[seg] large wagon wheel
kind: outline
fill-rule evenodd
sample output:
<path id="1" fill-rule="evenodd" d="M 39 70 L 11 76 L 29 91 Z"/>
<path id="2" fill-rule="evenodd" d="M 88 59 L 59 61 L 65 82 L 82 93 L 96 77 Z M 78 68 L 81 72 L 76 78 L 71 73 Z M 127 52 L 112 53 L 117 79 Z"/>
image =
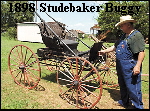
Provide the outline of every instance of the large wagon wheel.
<path id="1" fill-rule="evenodd" d="M 31 89 L 37 86 L 40 80 L 41 72 L 39 61 L 36 55 L 31 49 L 26 46 L 22 45 L 17 45 L 13 47 L 10 52 L 8 58 L 8 65 L 10 72 L 10 73 L 12 76 L 16 84 L 17 83 L 19 85 L 28 89 Z"/>
<path id="2" fill-rule="evenodd" d="M 96 105 L 99 101 L 101 97 L 102 93 L 102 82 L 99 75 L 97 70 L 90 62 L 83 58 L 77 57 L 68 57 L 68 58 L 61 62 L 59 68 L 58 66 L 57 75 L 57 83 L 59 84 L 60 88 L 60 96 L 71 104 L 77 107 L 78 108 L 87 109 L 91 108 Z"/>

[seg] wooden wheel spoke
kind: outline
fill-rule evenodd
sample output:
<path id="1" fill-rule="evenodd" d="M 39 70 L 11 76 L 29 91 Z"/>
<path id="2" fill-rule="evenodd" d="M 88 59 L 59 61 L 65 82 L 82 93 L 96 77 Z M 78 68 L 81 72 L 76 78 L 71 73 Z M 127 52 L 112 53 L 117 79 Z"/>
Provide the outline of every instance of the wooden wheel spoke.
<path id="1" fill-rule="evenodd" d="M 37 60 L 34 61 L 28 64 L 26 64 L 26 67 L 30 67 L 34 64 L 38 62 Z"/>
<path id="2" fill-rule="evenodd" d="M 15 63 L 19 64 L 19 62 L 11 57 L 10 57 Z"/>
<path id="3" fill-rule="evenodd" d="M 16 75 L 15 77 L 16 79 L 21 72 L 20 70 Z"/>
<path id="4" fill-rule="evenodd" d="M 83 72 L 85 65 L 86 62 L 84 61 L 82 66 L 82 70 L 81 68 L 79 75 L 81 77 L 82 72 Z"/>
<path id="5" fill-rule="evenodd" d="M 75 76 L 72 65 L 71 60 L 70 61 L 67 57 L 67 61 L 69 62 L 70 69 L 71 67 L 72 74 L 70 75 L 74 74 L 72 75 Z M 65 66 L 65 68 L 66 68 L 66 67 Z"/>
<path id="6" fill-rule="evenodd" d="M 27 53 L 28 49 L 26 48 L 25 56 L 24 57 L 24 61 L 23 61 L 25 64 Z"/>
<path id="7" fill-rule="evenodd" d="M 80 97 L 82 97 L 82 102 L 84 105 L 84 107 L 87 107 L 87 103 L 86 105 L 87 101 L 88 103 L 92 103 L 92 102 L 90 98 L 87 93 L 83 90 L 84 89 L 80 87 L 81 92 L 85 94 L 84 95 Z"/>
<path id="8" fill-rule="evenodd" d="M 20 58 L 20 54 L 18 50 L 18 47 L 16 47 L 16 51 L 18 55 L 19 60 L 22 62 L 22 59 Z"/>
<path id="9" fill-rule="evenodd" d="M 22 45 L 20 48 L 21 56 L 22 60 L 21 58 L 22 62 L 24 62 L 23 59 L 23 51 L 22 47 L 23 49 Z"/>
<path id="10" fill-rule="evenodd" d="M 71 80 L 74 80 L 66 74 L 60 70 L 58 71 L 60 72 L 64 75 Z M 70 73 L 70 72 L 69 71 L 69 73 Z"/>
<path id="11" fill-rule="evenodd" d="M 26 84 L 26 85 L 28 84 L 30 86 L 30 81 L 27 75 L 27 74 L 24 74 L 24 84 Z M 27 84 L 26 83 L 27 83 Z"/>
<path id="12" fill-rule="evenodd" d="M 30 81 L 30 83 L 34 83 L 34 81 L 38 80 L 39 78 L 35 77 L 35 75 L 29 71 L 26 71 L 26 72 L 29 72 L 29 74 L 27 73 L 26 76 L 28 76 L 28 77 L 30 80 L 29 81 Z M 33 78 L 31 75 L 32 74 L 35 78 Z M 36 78 L 36 80 L 35 79 Z M 31 81 L 30 81 L 31 80 Z"/>
<path id="13" fill-rule="evenodd" d="M 14 78 L 15 82 L 20 83 L 22 82 L 22 78 L 23 74 L 20 72 L 22 71 L 18 72 L 18 73 Z M 18 82 L 18 80 L 19 80 L 19 81 Z"/>
<path id="14" fill-rule="evenodd" d="M 29 77 L 30 75 L 30 78 L 32 74 L 33 75 L 35 79 L 36 77 L 37 81 L 39 78 L 34 74 L 30 71 L 28 70 L 25 71 L 30 73 Z"/>
<path id="15" fill-rule="evenodd" d="M 70 84 L 61 85 L 64 87 L 65 86 L 72 86 L 74 84 L 72 83 Z"/>
<path id="16" fill-rule="evenodd" d="M 11 52 L 11 57 L 9 57 L 15 61 L 19 61 L 20 61 L 19 56 L 18 58 L 17 54 L 14 53 L 16 52 Z M 14 56 L 15 59 L 13 59 Z M 17 63 L 19 62 L 15 62 Z"/>
<path id="17" fill-rule="evenodd" d="M 33 54 L 31 54 L 27 61 L 24 63 L 27 64 L 33 56 Z"/>
<path id="18" fill-rule="evenodd" d="M 71 74 L 74 74 L 70 72 L 64 64 L 63 69 L 64 67 L 65 71 L 67 71 L 69 75 L 73 78 L 75 77 Z M 73 71 L 72 70 L 72 72 L 73 72 Z"/>
<path id="19" fill-rule="evenodd" d="M 94 78 L 92 79 L 81 81 L 81 83 L 88 82 L 95 80 L 98 80 L 98 78 Z"/>
<path id="20" fill-rule="evenodd" d="M 18 65 L 10 64 L 10 66 L 15 66 L 16 68 L 20 67 Z"/>
<path id="21" fill-rule="evenodd" d="M 12 70 L 11 69 L 11 73 L 16 71 L 21 69 L 18 69 L 20 68 Z"/>
<path id="22" fill-rule="evenodd" d="M 57 78 L 60 80 L 66 81 L 72 83 L 74 81 L 66 80 L 68 79 Z"/>
<path id="23" fill-rule="evenodd" d="M 87 91 L 95 97 L 98 98 L 98 96 L 93 93 L 83 86 L 80 86 Z"/>
<path id="24" fill-rule="evenodd" d="M 85 93 L 81 87 L 79 87 L 80 94 L 81 96 L 80 95 L 81 100 L 80 101 L 84 106 L 85 107 L 86 107 L 85 102 L 85 97 L 88 97 L 83 95 L 85 94 L 82 93 Z"/>
<path id="25" fill-rule="evenodd" d="M 85 76 L 80 79 L 83 80 L 89 76 L 93 74 L 92 73 L 93 69 L 91 69 Z"/>
<path id="26" fill-rule="evenodd" d="M 40 71 L 40 69 L 30 68 L 31 67 L 26 67 L 26 69 L 28 69 L 36 71 Z"/>
<path id="27" fill-rule="evenodd" d="M 82 85 L 82 86 L 86 86 L 94 89 L 99 89 L 99 88 L 94 86 L 83 84 Z"/>
<path id="28" fill-rule="evenodd" d="M 76 74 L 78 74 L 78 66 L 79 62 L 78 64 L 78 59 L 76 57 Z"/>

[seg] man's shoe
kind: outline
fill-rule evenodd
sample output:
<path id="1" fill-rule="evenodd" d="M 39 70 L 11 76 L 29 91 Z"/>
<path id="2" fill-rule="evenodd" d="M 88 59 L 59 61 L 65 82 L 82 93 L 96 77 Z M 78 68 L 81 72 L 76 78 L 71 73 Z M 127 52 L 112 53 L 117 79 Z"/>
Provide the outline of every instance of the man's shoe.
<path id="1" fill-rule="evenodd" d="M 119 100 L 119 101 L 113 103 L 116 105 L 121 106 L 125 108 L 128 108 L 129 105 L 124 105 L 122 101 L 123 100 Z"/>

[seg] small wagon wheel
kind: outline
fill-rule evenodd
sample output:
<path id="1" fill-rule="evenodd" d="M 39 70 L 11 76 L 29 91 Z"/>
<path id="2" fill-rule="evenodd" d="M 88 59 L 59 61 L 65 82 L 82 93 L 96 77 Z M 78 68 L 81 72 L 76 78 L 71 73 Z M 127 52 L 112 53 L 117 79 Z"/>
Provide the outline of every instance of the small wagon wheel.
<path id="1" fill-rule="evenodd" d="M 116 67 L 116 55 L 115 55 L 115 51 L 112 52 L 110 52 L 106 54 L 106 61 L 107 63 L 110 67 Z M 106 46 L 103 45 L 102 48 L 103 50 L 107 49 L 107 47 L 110 47 L 110 46 L 108 46 L 108 44 L 106 44 Z M 106 47 L 107 46 L 107 47 Z"/>
<path id="2" fill-rule="evenodd" d="M 104 86 L 105 85 L 108 87 L 115 87 L 119 85 L 118 82 L 118 78 L 116 69 L 116 65 L 115 62 L 116 64 L 115 59 L 116 61 L 115 57 L 110 58 L 112 57 L 108 56 L 114 54 L 112 53 L 110 54 L 106 54 L 106 55 L 105 58 L 106 56 L 105 61 L 103 56 L 100 56 L 101 60 L 100 58 L 100 66 L 99 64 L 98 68 L 100 75 L 101 78 Z"/>
<path id="3" fill-rule="evenodd" d="M 8 65 L 10 72 L 10 73 L 12 76 L 16 84 L 17 83 L 19 85 L 28 89 L 31 89 L 37 86 L 40 80 L 41 72 L 39 61 L 36 55 L 31 49 L 26 46 L 22 45 L 17 45 L 13 47 L 10 52 L 8 58 Z"/>
<path id="4" fill-rule="evenodd" d="M 96 67 L 99 72 L 103 85 L 109 87 L 114 87 L 118 86 L 118 79 L 116 69 L 116 57 L 115 52 L 109 52 L 111 53 L 107 53 L 104 55 L 100 55 L 94 63 L 93 62 L 94 67 Z M 107 49 L 107 47 L 103 45 L 102 46 L 102 50 Z"/>
<path id="5" fill-rule="evenodd" d="M 102 63 L 99 68 L 100 72 L 101 80 L 102 78 L 103 85 L 106 85 L 108 87 L 115 87 L 119 85 L 118 83 L 118 79 L 117 74 L 115 67 L 110 67 L 112 66 L 105 64 L 107 63 Z"/>
<path id="6" fill-rule="evenodd" d="M 97 70 L 90 62 L 83 58 L 77 57 L 69 57 L 60 63 L 60 65 L 57 71 L 57 83 L 59 84 L 60 88 L 60 96 L 68 102 L 78 108 L 84 109 L 88 109 L 91 108 L 96 105 L 99 101 L 102 95 L 102 82 L 99 75 Z"/>

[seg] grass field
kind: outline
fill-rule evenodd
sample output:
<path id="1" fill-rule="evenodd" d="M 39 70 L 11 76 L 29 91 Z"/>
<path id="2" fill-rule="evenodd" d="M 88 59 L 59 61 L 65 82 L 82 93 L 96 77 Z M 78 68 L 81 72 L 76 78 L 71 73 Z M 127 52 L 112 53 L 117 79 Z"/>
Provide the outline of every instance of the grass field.
<path id="1" fill-rule="evenodd" d="M 45 71 L 45 67 L 42 67 L 42 78 L 39 85 L 45 89 L 44 91 L 29 90 L 21 87 L 15 84 L 10 74 L 9 75 L 8 64 L 8 55 L 12 47 L 16 45 L 22 44 L 27 46 L 33 50 L 35 53 L 38 48 L 46 47 L 44 46 L 46 45 L 38 43 L 22 42 L 13 40 L 9 40 L 9 39 L 3 36 L 1 38 L 1 109 L 75 109 L 75 107 L 74 106 L 68 105 L 68 103 L 63 100 L 58 96 L 58 92 L 57 85 L 55 81 L 55 74 L 50 72 Z M 149 108 L 148 104 L 149 98 L 149 77 L 145 76 L 143 76 L 142 79 L 142 89 L 144 102 L 146 106 L 144 107 L 147 109 Z M 143 74 L 149 74 L 149 45 L 146 45 L 146 51 L 145 49 L 146 54 L 145 58 L 143 62 Z M 79 44 L 78 50 L 83 51 L 88 50 L 88 48 L 84 48 L 82 44 Z M 86 43 L 91 46 L 91 45 L 95 42 L 88 39 L 85 40 L 85 44 Z M 107 103 L 105 107 L 107 110 L 107 108 L 110 109 L 108 104 Z M 104 92 L 108 92 L 111 90 L 104 90 Z M 100 105 L 99 108 L 101 109 Z"/>

